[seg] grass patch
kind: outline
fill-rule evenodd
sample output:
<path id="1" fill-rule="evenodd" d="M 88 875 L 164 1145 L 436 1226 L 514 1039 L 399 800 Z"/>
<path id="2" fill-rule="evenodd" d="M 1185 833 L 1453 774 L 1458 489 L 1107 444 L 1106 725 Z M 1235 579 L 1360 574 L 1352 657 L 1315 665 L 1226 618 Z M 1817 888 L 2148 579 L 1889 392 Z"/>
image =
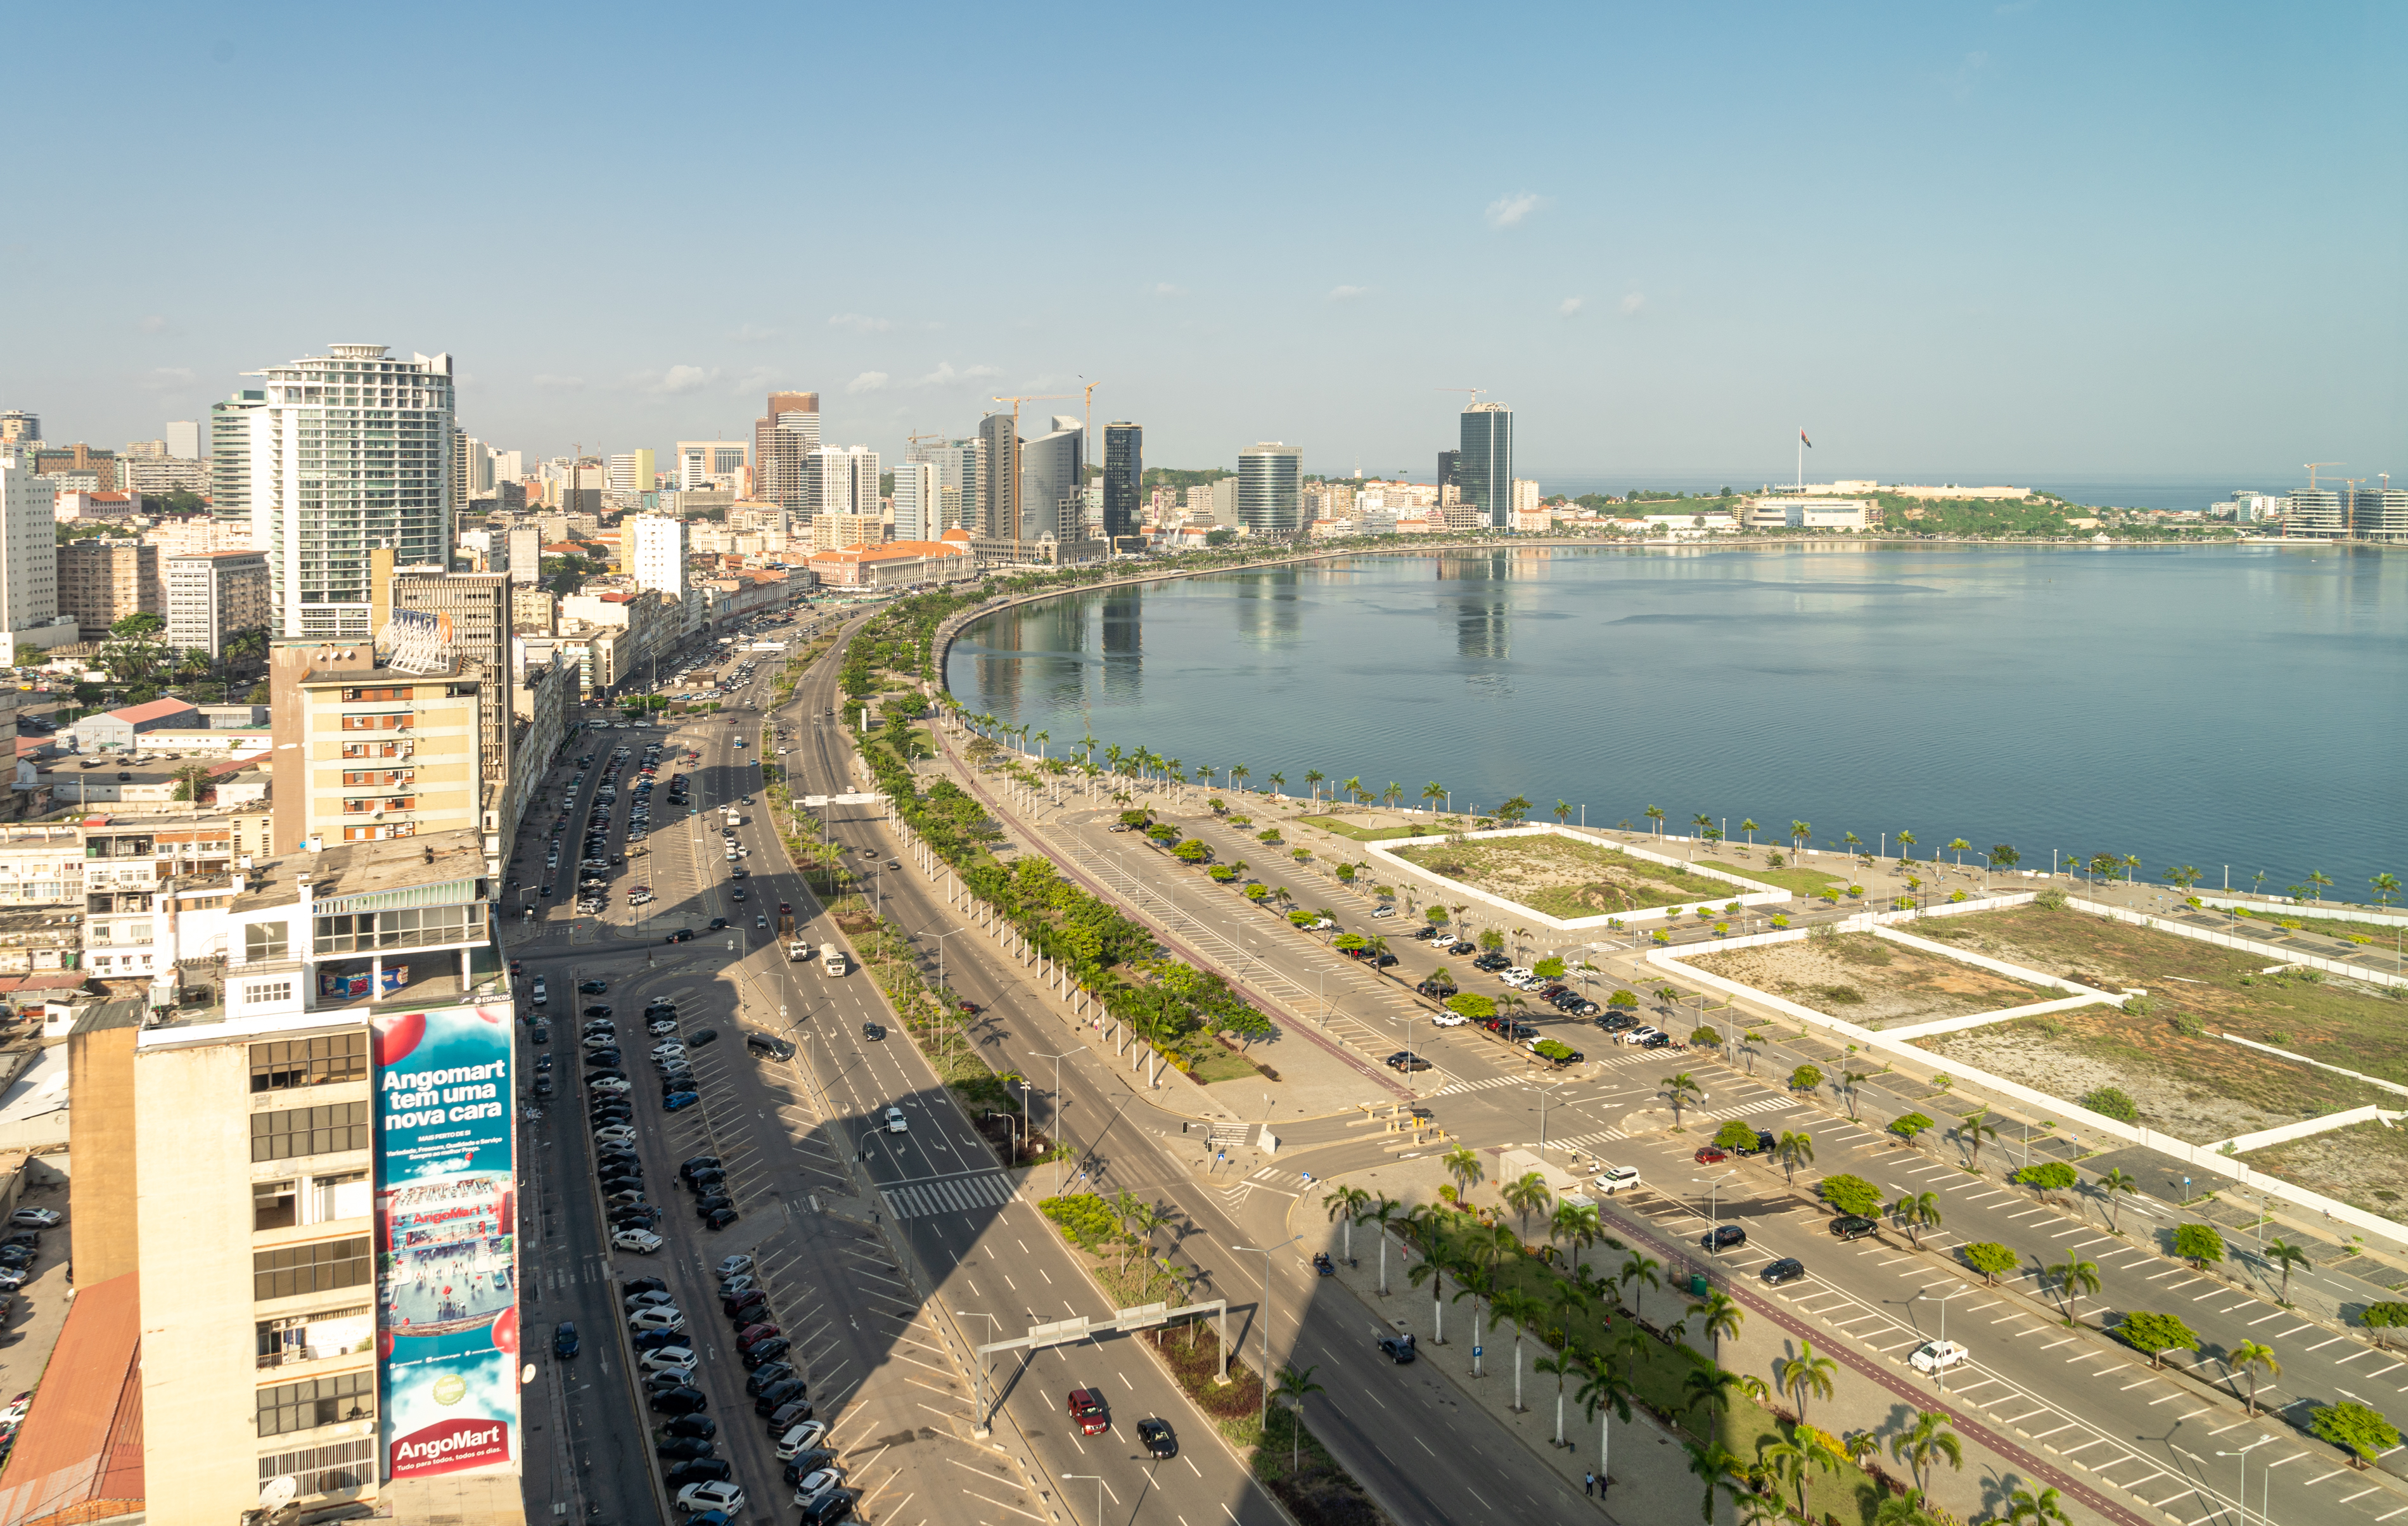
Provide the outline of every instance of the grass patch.
<path id="1" fill-rule="evenodd" d="M 1819 896 L 1825 888 L 1836 884 L 1843 889 L 1851 881 L 1849 869 L 1828 870 L 1790 865 L 1780 868 L 1735 865 L 1715 860 L 1699 860 L 1699 867 L 1714 869 L 1811 897 Z"/>
<path id="2" fill-rule="evenodd" d="M 2329 937 L 2345 938 L 2353 934 L 2367 937 L 2378 947 L 2391 947 L 2408 936 L 2398 925 L 2333 918 L 2299 916 L 2281 911 L 2237 913 L 2232 930 L 2242 936 L 2277 943 L 2294 933 L 2322 933 Z M 2286 929 L 2280 925 L 2285 919 L 2300 923 L 2297 929 Z"/>
<path id="3" fill-rule="evenodd" d="M 1258 1078 L 1261 1073 L 1254 1064 L 1215 1042 L 1206 1040 L 1188 1047 L 1192 1067 L 1187 1073 L 1198 1082 L 1208 1086 L 1218 1082 Z"/>
<path id="4" fill-rule="evenodd" d="M 1305 815 L 1297 818 L 1298 822 L 1355 841 L 1370 842 L 1437 836 L 1439 828 L 1412 826 L 1387 828 L 1368 828 L 1346 822 L 1338 817 L 1322 815 Z"/>
<path id="5" fill-rule="evenodd" d="M 1684 866 L 1655 864 L 1601 841 L 1550 834 L 1470 842 L 1450 840 L 1398 850 L 1398 856 L 1422 868 L 1503 897 L 1548 915 L 1568 920 L 1693 902 L 1726 903 L 1743 892 L 1738 886 L 1689 871 Z"/>
<path id="6" fill-rule="evenodd" d="M 2245 1156 L 2250 1166 L 2393 1220 L 2408 1220 L 2408 1131 L 2371 1122 L 2287 1142 Z"/>

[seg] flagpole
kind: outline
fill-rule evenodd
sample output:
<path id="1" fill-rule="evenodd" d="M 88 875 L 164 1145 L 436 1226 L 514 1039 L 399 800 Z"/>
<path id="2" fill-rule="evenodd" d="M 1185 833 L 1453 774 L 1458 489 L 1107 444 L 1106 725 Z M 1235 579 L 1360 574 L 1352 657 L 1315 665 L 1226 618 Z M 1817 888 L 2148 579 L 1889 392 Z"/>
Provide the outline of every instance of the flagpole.
<path id="1" fill-rule="evenodd" d="M 1797 468 L 1796 487 L 1802 492 L 1802 453 L 1805 435 L 1800 425 L 1796 451 L 1798 464 Z"/>

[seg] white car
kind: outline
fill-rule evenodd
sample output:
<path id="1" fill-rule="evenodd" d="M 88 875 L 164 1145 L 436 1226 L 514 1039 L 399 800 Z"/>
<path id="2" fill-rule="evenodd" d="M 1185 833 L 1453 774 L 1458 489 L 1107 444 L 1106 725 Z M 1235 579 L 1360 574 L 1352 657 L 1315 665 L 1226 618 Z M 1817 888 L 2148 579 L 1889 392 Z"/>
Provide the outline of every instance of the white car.
<path id="1" fill-rule="evenodd" d="M 1428 942 L 1434 950 L 1445 951 L 1454 947 L 1457 941 L 1452 934 L 1440 933 L 1436 935 Z"/>
<path id="2" fill-rule="evenodd" d="M 777 1441 L 775 1450 L 776 1461 L 790 1461 L 798 1453 L 817 1447 L 829 1430 L 827 1422 L 812 1420 L 797 1424 L 783 1433 Z"/>
<path id="3" fill-rule="evenodd" d="M 1641 1185 L 1641 1173 L 1636 1167 L 1627 1166 L 1609 1166 L 1593 1179 L 1593 1186 L 1610 1196 L 1625 1189 L 1636 1188 Z"/>
<path id="4" fill-rule="evenodd" d="M 1651 1026 L 1642 1025 L 1627 1031 L 1622 1036 L 1622 1042 L 1630 1044 L 1641 1044 L 1659 1035 L 1662 1031 Z"/>
<path id="5" fill-rule="evenodd" d="M 908 1119 L 900 1107 L 891 1107 L 885 1111 L 883 1117 L 885 1130 L 890 1133 L 898 1134 L 908 1132 Z"/>
<path id="6" fill-rule="evenodd" d="M 639 1360 L 643 1371 L 650 1373 L 675 1373 L 681 1375 L 690 1375 L 698 1365 L 694 1352 L 689 1348 L 681 1346 L 668 1346 L 644 1352 Z"/>
<path id="7" fill-rule="evenodd" d="M 842 1484 L 844 1477 L 841 1468 L 828 1467 L 812 1471 L 798 1482 L 793 1504 L 807 1510 L 823 1496 Z"/>
<path id="8" fill-rule="evenodd" d="M 1448 1010 L 1432 1015 L 1433 1025 L 1444 1028 L 1468 1025 L 1469 1018 L 1458 1013 Z"/>
<path id="9" fill-rule="evenodd" d="M 1386 918 L 1395 915 L 1394 905 L 1383 904 L 1369 913 L 1370 917 L 1376 918 Z"/>
<path id="10" fill-rule="evenodd" d="M 626 1311 L 633 1312 L 645 1308 L 675 1306 L 675 1296 L 665 1289 L 651 1289 L 627 1296 L 623 1302 Z"/>
<path id="11" fill-rule="evenodd" d="M 1500 978 L 1515 984 L 1526 983 L 1535 978 L 1533 971 L 1526 967 L 1513 966 L 1501 972 Z"/>
<path id="12" fill-rule="evenodd" d="M 724 1256 L 714 1269 L 717 1275 L 724 1278 L 751 1271 L 755 1263 L 752 1256 L 740 1253 Z"/>
<path id="13" fill-rule="evenodd" d="M 611 1125 L 595 1131 L 594 1138 L 597 1144 L 632 1143 L 636 1137 L 635 1130 L 625 1125 Z"/>
<path id="14" fill-rule="evenodd" d="M 624 1078 L 613 1076 L 602 1076 L 590 1083 L 590 1088 L 595 1092 L 623 1094 L 631 1091 L 632 1084 Z"/>
<path id="15" fill-rule="evenodd" d="M 31 1207 L 18 1209 L 10 1216 L 9 1222 L 13 1227 L 40 1229 L 54 1227 L 62 1221 L 62 1216 L 55 1210 Z"/>
<path id="16" fill-rule="evenodd" d="M 627 1327 L 632 1332 L 658 1331 L 676 1332 L 685 1330 L 685 1320 L 681 1311 L 673 1307 L 665 1306 L 641 1310 L 627 1317 Z"/>
<path id="17" fill-rule="evenodd" d="M 545 981 L 540 977 L 537 977 L 533 983 L 531 1000 L 533 1005 L 543 1006 L 548 1003 L 548 992 Z"/>
<path id="18" fill-rule="evenodd" d="M 1909 1360 L 1914 1369 L 1926 1374 L 1938 1374 L 1970 1360 L 1970 1351 L 1963 1344 L 1951 1341 L 1932 1341 L 1914 1350 Z"/>
<path id="19" fill-rule="evenodd" d="M 647 1255 L 658 1252 L 665 1243 L 661 1237 L 650 1231 L 638 1229 L 628 1229 L 616 1231 L 611 1238 L 614 1248 Z"/>
<path id="20" fill-rule="evenodd" d="M 651 1051 L 652 1058 L 658 1059 L 683 1058 L 686 1052 L 685 1046 L 681 1043 L 665 1042 L 654 1046 Z"/>

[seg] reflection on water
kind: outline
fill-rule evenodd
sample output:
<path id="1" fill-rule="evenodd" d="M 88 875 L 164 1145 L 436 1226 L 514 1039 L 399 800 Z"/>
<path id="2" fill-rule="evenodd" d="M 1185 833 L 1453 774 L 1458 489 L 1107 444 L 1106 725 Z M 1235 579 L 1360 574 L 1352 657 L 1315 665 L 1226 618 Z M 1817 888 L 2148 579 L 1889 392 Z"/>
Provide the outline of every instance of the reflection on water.
<path id="1" fill-rule="evenodd" d="M 2407 715 L 2408 555 L 2334 547 L 2205 549 L 1946 547 L 1886 550 L 1818 547 L 1502 551 L 1473 555 L 1368 557 L 1072 596 L 976 622 L 952 654 L 947 678 L 965 703 L 1019 725 L 1250 767 L 1252 773 L 1440 781 L 1462 801 L 1567 799 L 1599 822 L 1639 817 L 1650 803 L 1672 815 L 1813 821 L 1818 834 L 2015 843 L 2028 865 L 2058 851 L 2137 853 L 2148 877 L 2179 861 L 2242 884 L 2262 867 L 2277 889 L 2318 869 L 2360 900 L 2370 874 L 2408 871 L 2400 800 Z"/>

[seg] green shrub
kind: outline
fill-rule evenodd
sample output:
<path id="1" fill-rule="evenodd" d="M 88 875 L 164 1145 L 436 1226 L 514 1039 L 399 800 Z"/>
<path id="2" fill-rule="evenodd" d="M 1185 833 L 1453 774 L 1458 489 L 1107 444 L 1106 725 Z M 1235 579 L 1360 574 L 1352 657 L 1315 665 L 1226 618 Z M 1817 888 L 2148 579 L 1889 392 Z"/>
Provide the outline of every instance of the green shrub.
<path id="1" fill-rule="evenodd" d="M 1824 1177 L 1818 1184 L 1817 1190 L 1822 1199 L 1841 1214 L 1870 1217 L 1877 1215 L 1885 1201 L 1881 1189 L 1866 1179 L 1849 1173 Z"/>
<path id="2" fill-rule="evenodd" d="M 1090 1252 L 1118 1238 L 1122 1228 L 1106 1201 L 1096 1194 L 1083 1193 L 1045 1199 L 1039 1204 L 1040 1211 L 1058 1225 L 1067 1237 Z"/>
<path id="3" fill-rule="evenodd" d="M 2082 1104 L 2086 1108 L 2100 1115 L 2128 1124 L 2137 1122 L 2139 1116 L 2137 1104 L 2120 1088 L 2111 1086 L 2094 1089 L 2082 1097 Z"/>
<path id="4" fill-rule="evenodd" d="M 2126 1314 L 2113 1333 L 2150 1357 L 2153 1367 L 2161 1365 L 2163 1352 L 2170 1350 L 2198 1350 L 2199 1338 L 2180 1317 L 2149 1311 L 2133 1311 Z"/>
<path id="5" fill-rule="evenodd" d="M 1813 1090 L 1821 1086 L 1825 1078 L 1819 1068 L 1812 1064 L 1801 1064 L 1792 1072 L 1787 1084 L 1791 1090 Z"/>
<path id="6" fill-rule="evenodd" d="M 2210 1224 L 2179 1224 L 2172 1232 L 2172 1243 L 2175 1254 L 2192 1261 L 2196 1269 L 2202 1270 L 2208 1262 L 2223 1262 L 2226 1246 L 2220 1232 Z"/>
<path id="7" fill-rule="evenodd" d="M 1975 1242 L 1958 1246 L 1958 1253 L 1968 1266 L 1983 1274 L 1986 1282 L 1995 1283 L 1997 1277 L 2014 1269 L 2018 1262 L 2017 1255 L 2004 1245 L 1992 1242 Z"/>
<path id="8" fill-rule="evenodd" d="M 1724 1121 L 1711 1143 L 1727 1150 L 1753 1149 L 1756 1142 L 1756 1130 L 1753 1125 L 1737 1119 Z"/>
<path id="9" fill-rule="evenodd" d="M 1447 999 L 1444 1004 L 1448 1009 L 1475 1022 L 1484 1021 L 1496 1015 L 1497 1008 L 1494 1000 L 1484 995 L 1465 992 Z"/>
<path id="10" fill-rule="evenodd" d="M 1533 974 L 1541 979 L 1560 980 L 1564 976 L 1566 966 L 1563 957 L 1551 956 L 1537 962 L 1532 968 Z"/>
<path id="11" fill-rule="evenodd" d="M 1692 1046 L 1717 1048 L 1723 1044 L 1723 1037 L 1716 1029 L 1707 1026 L 1700 1026 L 1693 1030 L 1690 1040 Z"/>
<path id="12" fill-rule="evenodd" d="M 1911 1141 L 1920 1133 L 1934 1128 L 1934 1120 L 1917 1112 L 1913 1112 L 1892 1121 L 1888 1127 L 1890 1132 Z"/>
<path id="13" fill-rule="evenodd" d="M 2362 1404 L 2346 1401 L 2318 1407 L 2310 1423 L 2310 1429 L 2316 1436 L 2355 1454 L 2360 1465 L 2370 1464 L 2401 1444 L 2401 1433 L 2381 1413 Z"/>
<path id="14" fill-rule="evenodd" d="M 1173 850 L 1173 856 L 1182 862 L 1190 864 L 1201 864 L 1211 857 L 1211 848 L 1199 839 L 1188 839 L 1179 842 Z"/>
<path id="15" fill-rule="evenodd" d="M 2068 904 L 2068 896 L 2060 889 L 2052 887 L 2042 890 L 2035 895 L 2033 904 L 2041 909 L 2054 912 L 2064 910 Z"/>
<path id="16" fill-rule="evenodd" d="M 2047 1161 L 2028 1166 L 2015 1172 L 2010 1180 L 2031 1187 L 2040 1191 L 2061 1191 L 2072 1189 L 2078 1179 L 2072 1166 L 2063 1161 Z"/>

